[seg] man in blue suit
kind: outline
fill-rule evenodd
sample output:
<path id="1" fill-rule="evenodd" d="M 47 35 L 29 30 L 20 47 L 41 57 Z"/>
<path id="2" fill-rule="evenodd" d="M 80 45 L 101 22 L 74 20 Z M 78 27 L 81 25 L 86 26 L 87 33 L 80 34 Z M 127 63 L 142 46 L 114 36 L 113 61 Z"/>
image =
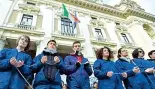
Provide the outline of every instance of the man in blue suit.
<path id="1" fill-rule="evenodd" d="M 36 73 L 34 81 L 34 86 L 33 84 L 34 89 L 60 89 L 62 88 L 61 81 L 60 72 L 63 68 L 63 61 L 61 57 L 57 55 L 59 54 L 57 53 L 56 48 L 56 41 L 54 40 L 50 40 L 47 44 L 47 48 L 44 49 L 43 52 L 34 58 L 34 63 L 31 67 L 34 73 Z"/>
<path id="2" fill-rule="evenodd" d="M 67 76 L 67 89 L 90 89 L 90 82 L 89 77 L 92 73 L 91 65 L 89 63 L 87 58 L 84 58 L 84 57 L 80 51 L 81 49 L 81 43 L 79 41 L 75 41 L 73 44 L 73 47 L 72 45 L 74 53 L 72 53 L 68 56 L 65 57 L 64 61 L 65 65 L 65 69 L 64 72 Z"/>

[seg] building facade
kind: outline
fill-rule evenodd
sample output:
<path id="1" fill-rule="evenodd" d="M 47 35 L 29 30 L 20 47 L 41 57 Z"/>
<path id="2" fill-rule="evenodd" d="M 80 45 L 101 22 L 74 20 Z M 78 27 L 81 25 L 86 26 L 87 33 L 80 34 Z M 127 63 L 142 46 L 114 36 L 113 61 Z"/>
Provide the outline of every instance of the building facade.
<path id="1" fill-rule="evenodd" d="M 120 4 L 113 7 L 105 4 L 104 5 L 102 0 L 0 0 L 0 12 L 1 10 L 0 19 L 0 49 L 6 47 L 10 48 L 15 47 L 15 43 L 17 38 L 22 35 L 29 35 L 31 39 L 31 45 L 30 52 L 33 57 L 40 52 L 45 48 L 48 40 L 52 39 L 56 40 L 58 44 L 57 46 L 58 50 L 63 57 L 67 55 L 68 53 L 72 52 L 72 43 L 77 40 L 82 43 L 82 52 L 89 60 L 92 64 L 96 59 L 96 50 L 104 46 L 107 46 L 111 48 L 116 56 L 117 54 L 117 50 L 121 47 L 125 47 L 129 50 L 130 56 L 134 48 L 140 47 L 144 49 L 146 53 L 155 48 L 155 16 L 146 12 L 137 3 L 132 0 L 122 0 Z M 64 3 L 69 11 L 74 14 L 76 12 L 79 19 L 81 22 L 77 24 L 74 30 L 73 23 L 68 19 L 63 17 L 62 14 L 63 14 L 62 3 Z M 146 57 L 147 59 L 147 54 Z"/>

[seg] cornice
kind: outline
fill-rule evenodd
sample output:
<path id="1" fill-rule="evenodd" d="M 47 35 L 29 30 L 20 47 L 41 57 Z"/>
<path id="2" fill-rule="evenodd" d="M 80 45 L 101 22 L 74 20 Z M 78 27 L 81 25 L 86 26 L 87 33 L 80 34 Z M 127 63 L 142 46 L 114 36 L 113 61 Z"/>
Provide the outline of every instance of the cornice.
<path id="1" fill-rule="evenodd" d="M 114 16 L 119 17 L 125 19 L 130 16 L 135 16 L 146 19 L 151 21 L 155 21 L 155 16 L 146 12 L 142 11 L 135 10 L 131 8 L 128 8 L 124 11 L 120 11 L 122 10 L 117 9 L 114 7 L 103 4 L 103 5 L 98 4 L 87 1 L 81 0 L 54 0 L 56 1 L 69 4 L 72 5 L 83 8 L 90 10 L 96 11 L 102 13 L 103 13 Z"/>

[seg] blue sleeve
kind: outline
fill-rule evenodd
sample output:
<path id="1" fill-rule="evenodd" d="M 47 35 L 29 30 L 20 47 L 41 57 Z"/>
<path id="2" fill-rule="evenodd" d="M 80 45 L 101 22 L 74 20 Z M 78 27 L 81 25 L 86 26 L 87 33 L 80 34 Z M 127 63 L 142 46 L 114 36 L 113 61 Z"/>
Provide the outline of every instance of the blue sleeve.
<path id="1" fill-rule="evenodd" d="M 89 76 L 91 76 L 93 72 L 92 71 L 91 65 L 89 65 L 89 66 L 85 68 L 85 69 Z M 88 62 L 88 59 L 87 60 Z"/>
<path id="2" fill-rule="evenodd" d="M 8 50 L 9 49 L 4 49 L 0 51 L 0 70 L 7 70 L 12 68 L 11 64 L 10 63 L 10 59 L 6 59 L 6 55 L 7 57 L 6 53 Z"/>
<path id="3" fill-rule="evenodd" d="M 126 66 L 129 66 L 127 65 L 124 66 L 121 62 L 117 61 L 116 62 L 115 64 L 117 69 L 120 73 L 126 72 L 128 77 L 131 77 L 135 75 L 135 74 L 132 69 L 127 69 Z"/>
<path id="4" fill-rule="evenodd" d="M 140 71 L 140 72 L 145 74 L 146 73 L 145 70 L 150 67 L 147 66 L 150 65 L 148 62 L 149 61 L 141 60 L 138 62 L 137 63 L 138 67 L 139 65 Z"/>
<path id="5" fill-rule="evenodd" d="M 99 78 L 97 79 L 102 79 L 109 78 L 107 75 L 107 71 L 105 70 L 101 71 L 101 64 L 99 60 L 98 62 L 99 58 L 97 61 L 96 60 L 93 66 L 94 73 L 95 77 Z"/>
<path id="6" fill-rule="evenodd" d="M 64 62 L 65 66 L 65 70 L 62 72 L 67 75 L 74 73 L 75 71 L 76 73 L 77 68 L 76 68 L 75 64 L 71 64 L 69 60 L 69 56 L 67 56 L 66 58 L 65 56 Z"/>
<path id="7" fill-rule="evenodd" d="M 61 62 L 57 63 L 57 68 L 61 71 L 63 71 L 65 66 L 64 65 L 63 59 L 59 56 L 60 61 Z"/>
<path id="8" fill-rule="evenodd" d="M 32 63 L 32 59 L 30 55 L 26 55 L 27 57 L 26 56 L 26 61 L 25 61 L 23 66 L 19 68 L 24 75 L 30 75 L 32 72 L 30 68 L 30 67 Z"/>
<path id="9" fill-rule="evenodd" d="M 41 62 L 42 55 L 40 54 L 33 59 L 33 64 L 31 66 L 32 72 L 36 73 L 37 72 L 43 67 L 43 64 Z"/>

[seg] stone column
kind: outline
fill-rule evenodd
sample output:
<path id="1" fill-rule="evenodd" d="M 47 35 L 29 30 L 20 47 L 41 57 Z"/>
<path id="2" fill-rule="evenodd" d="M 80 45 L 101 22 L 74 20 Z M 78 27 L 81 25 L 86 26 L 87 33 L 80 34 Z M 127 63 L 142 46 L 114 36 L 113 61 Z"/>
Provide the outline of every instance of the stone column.
<path id="1" fill-rule="evenodd" d="M 140 21 L 134 21 L 129 25 L 128 30 L 129 28 L 129 32 L 133 38 L 135 42 L 138 46 L 143 48 L 146 53 L 146 54 L 155 47 L 152 46 L 152 40 L 144 29 L 143 26 L 144 23 Z M 146 56 L 147 58 L 147 55 Z"/>

